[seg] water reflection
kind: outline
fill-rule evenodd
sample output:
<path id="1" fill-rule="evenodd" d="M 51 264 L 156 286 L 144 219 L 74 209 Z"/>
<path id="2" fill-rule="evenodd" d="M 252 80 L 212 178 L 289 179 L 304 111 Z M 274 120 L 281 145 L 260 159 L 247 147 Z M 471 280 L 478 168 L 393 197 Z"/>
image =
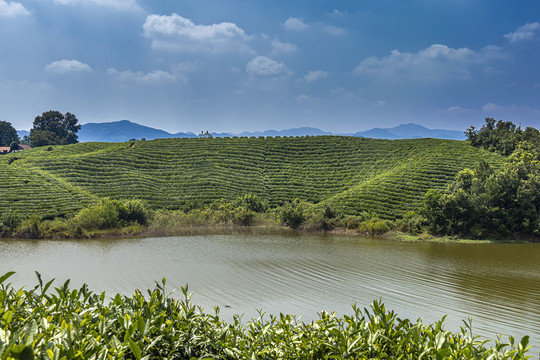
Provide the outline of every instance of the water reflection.
<path id="1" fill-rule="evenodd" d="M 540 347 L 540 269 L 536 262 L 540 257 L 540 246 L 533 244 L 486 244 L 410 243 L 355 237 L 297 235 L 279 236 L 273 235 L 197 236 L 119 240 L 49 241 L 0 240 L 1 263 L 0 274 L 15 269 L 14 285 L 36 285 L 34 270 L 39 271 L 45 279 L 56 278 L 58 284 L 70 278 L 75 287 L 85 282 L 95 291 L 129 294 L 136 288 L 148 288 L 163 277 L 175 287 L 188 284 L 196 302 L 209 310 L 218 305 L 226 319 L 236 313 L 245 313 L 245 319 L 257 316 L 257 308 L 269 313 L 296 313 L 311 321 L 323 309 L 340 313 L 352 313 L 351 305 L 356 302 L 362 307 L 380 298 L 401 317 L 416 319 L 421 316 L 427 322 L 434 322 L 447 313 L 447 328 L 457 330 L 463 321 L 472 315 L 475 332 L 493 339 L 499 334 L 531 335 L 537 354 Z"/>

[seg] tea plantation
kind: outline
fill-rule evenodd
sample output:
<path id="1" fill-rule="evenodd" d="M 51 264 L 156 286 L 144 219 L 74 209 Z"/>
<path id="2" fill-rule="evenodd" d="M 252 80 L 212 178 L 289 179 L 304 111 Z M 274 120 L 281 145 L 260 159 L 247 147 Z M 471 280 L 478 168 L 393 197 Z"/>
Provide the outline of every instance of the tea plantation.
<path id="1" fill-rule="evenodd" d="M 470 146 L 467 142 L 435 139 L 389 140 L 333 136 L 302 137 L 187 139 L 167 139 L 118 143 L 86 143 L 38 148 L 0 157 L 0 208 L 10 208 L 26 214 L 47 218 L 69 215 L 105 197 L 116 199 L 140 199 L 153 209 L 187 209 L 221 199 L 234 199 L 250 192 L 268 201 L 270 206 L 277 206 L 297 198 L 321 206 L 328 205 L 344 213 L 354 215 L 366 210 L 388 219 L 394 219 L 409 211 L 417 209 L 426 191 L 431 188 L 440 189 L 445 187 L 462 168 L 475 166 L 481 159 L 497 167 L 503 162 L 502 156 Z"/>

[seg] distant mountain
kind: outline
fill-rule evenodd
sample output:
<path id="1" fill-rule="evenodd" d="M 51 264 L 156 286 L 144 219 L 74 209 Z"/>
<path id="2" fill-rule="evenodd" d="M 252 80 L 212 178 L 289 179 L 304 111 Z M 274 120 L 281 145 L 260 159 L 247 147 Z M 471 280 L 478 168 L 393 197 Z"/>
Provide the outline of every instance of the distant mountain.
<path id="1" fill-rule="evenodd" d="M 420 125 L 412 123 L 404 124 L 391 128 L 375 128 L 370 130 L 354 133 L 353 136 L 366 137 L 384 139 L 401 139 L 424 138 L 435 138 L 448 139 L 463 140 L 465 139 L 465 135 L 463 131 L 446 130 L 436 129 L 429 129 Z"/>
<path id="2" fill-rule="evenodd" d="M 195 137 L 195 135 L 191 133 L 183 133 L 171 134 L 165 131 L 137 124 L 127 120 L 121 120 L 121 121 L 98 123 L 89 123 L 82 125 L 78 133 L 79 142 L 101 141 L 102 142 L 123 142 L 132 139 L 139 139 L 144 138 L 148 140 L 159 138 L 186 137 Z"/>
<path id="3" fill-rule="evenodd" d="M 369 130 L 352 133 L 347 133 L 337 134 L 310 127 L 304 127 L 281 130 L 268 130 L 260 132 L 243 132 L 239 134 L 227 133 L 210 133 L 215 137 L 250 136 L 269 136 L 273 137 L 278 136 L 304 136 L 308 135 L 312 136 L 323 135 L 342 135 L 383 139 L 395 139 L 434 138 L 464 140 L 465 138 L 464 132 L 460 131 L 434 129 L 430 129 L 414 123 L 409 123 L 390 128 L 374 128 Z M 172 134 L 163 130 L 137 124 L 127 120 L 99 123 L 88 123 L 81 126 L 81 130 L 78 132 L 79 142 L 86 142 L 94 141 L 105 142 L 123 142 L 132 139 L 143 139 L 152 140 L 158 138 L 191 138 L 199 136 L 190 132 L 180 132 Z M 18 133 L 21 138 L 30 132 L 21 129 Z"/>
<path id="4" fill-rule="evenodd" d="M 29 131 L 23 130 L 17 130 L 17 133 L 20 139 L 22 139 L 24 136 L 28 136 L 29 135 Z"/>
<path id="5" fill-rule="evenodd" d="M 335 134 L 328 132 L 323 131 L 317 128 L 307 127 L 301 127 L 299 128 L 290 129 L 284 130 L 267 130 L 263 132 L 243 132 L 238 135 L 241 136 L 273 136 L 271 137 L 280 136 L 304 136 L 311 135 L 309 136 L 324 135 L 335 135 Z"/>

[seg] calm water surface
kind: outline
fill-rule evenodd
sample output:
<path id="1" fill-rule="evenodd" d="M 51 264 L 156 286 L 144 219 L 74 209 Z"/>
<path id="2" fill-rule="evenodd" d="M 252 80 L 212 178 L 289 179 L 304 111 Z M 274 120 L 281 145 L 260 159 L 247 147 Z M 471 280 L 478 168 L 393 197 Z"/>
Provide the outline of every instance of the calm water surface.
<path id="1" fill-rule="evenodd" d="M 13 270 L 18 273 L 10 279 L 15 286 L 33 286 L 37 283 L 34 271 L 40 272 L 45 280 L 55 278 L 58 285 L 69 278 L 74 287 L 86 282 L 93 291 L 130 294 L 137 288 L 152 288 L 157 280 L 166 277 L 169 290 L 188 283 L 195 302 L 210 312 L 214 306 L 220 306 L 222 315 L 227 319 L 238 312 L 248 319 L 257 315 L 257 308 L 273 314 L 282 312 L 301 315 L 305 320 L 315 319 L 321 310 L 336 311 L 340 314 L 352 314 L 351 304 L 368 307 L 373 299 L 382 299 L 388 308 L 396 310 L 400 317 L 415 319 L 422 317 L 425 322 L 433 322 L 447 315 L 446 328 L 455 331 L 462 325 L 461 321 L 473 316 L 473 329 L 477 334 L 493 339 L 500 334 L 520 336 L 531 335 L 535 357 L 540 351 L 540 244 L 486 244 L 410 243 L 358 237 L 291 235 L 211 235 L 144 239 L 55 241 L 0 240 L 0 274 Z"/>

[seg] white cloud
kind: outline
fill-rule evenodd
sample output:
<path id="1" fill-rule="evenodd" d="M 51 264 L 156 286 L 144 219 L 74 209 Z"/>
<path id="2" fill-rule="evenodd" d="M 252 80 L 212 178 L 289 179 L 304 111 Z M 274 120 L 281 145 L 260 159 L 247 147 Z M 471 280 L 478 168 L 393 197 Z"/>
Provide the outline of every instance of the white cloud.
<path id="1" fill-rule="evenodd" d="M 272 48 L 272 52 L 275 53 L 290 53 L 295 52 L 299 49 L 298 48 L 295 44 L 283 42 L 277 39 L 275 39 L 271 42 Z"/>
<path id="2" fill-rule="evenodd" d="M 397 50 L 393 50 L 389 56 L 381 58 L 373 57 L 366 58 L 354 69 L 354 73 L 358 75 L 366 75 L 384 77 L 394 80 L 398 80 L 402 78 L 408 78 L 413 80 L 428 81 L 436 81 L 454 79 L 470 79 L 470 68 L 476 64 L 482 64 L 494 58 L 503 57 L 500 47 L 490 46 L 484 48 L 478 52 L 467 48 L 454 49 L 441 44 L 434 44 L 427 48 L 423 49 L 416 53 L 401 52 Z"/>
<path id="3" fill-rule="evenodd" d="M 440 112 L 449 113 L 461 113 L 470 112 L 473 110 L 465 108 L 464 108 L 460 106 L 452 106 L 448 108 L 440 111 Z"/>
<path id="4" fill-rule="evenodd" d="M 341 11 L 337 9 L 334 9 L 332 13 L 330 14 L 334 16 L 341 17 L 345 16 L 349 13 L 345 10 L 346 11 Z"/>
<path id="5" fill-rule="evenodd" d="M 292 75 L 290 71 L 283 62 L 278 62 L 274 60 L 264 56 L 257 56 L 248 63 L 246 67 L 246 72 L 251 75 L 264 76 L 290 75 Z"/>
<path id="6" fill-rule="evenodd" d="M 291 17 L 287 19 L 283 25 L 286 30 L 292 30 L 299 31 L 306 30 L 309 26 L 308 24 L 304 23 L 302 19 L 298 18 Z"/>
<path id="7" fill-rule="evenodd" d="M 88 72 L 92 70 L 90 66 L 77 60 L 69 60 L 65 59 L 63 60 L 55 61 L 49 64 L 45 68 L 45 70 L 50 73 L 55 73 L 60 74 L 82 72 Z"/>
<path id="8" fill-rule="evenodd" d="M 8 18 L 13 17 L 24 15 L 30 15 L 30 13 L 21 3 L 17 2 L 8 2 L 4 0 L 0 0 L 0 17 Z"/>
<path id="9" fill-rule="evenodd" d="M 89 4 L 101 6 L 109 8 L 116 10 L 132 10 L 141 9 L 136 0 L 54 0 L 55 3 L 65 5 L 87 5 Z"/>
<path id="10" fill-rule="evenodd" d="M 328 72 L 320 70 L 314 70 L 316 71 L 311 71 L 307 73 L 304 77 L 304 79 L 308 82 L 313 82 L 319 80 L 321 80 L 327 78 L 328 74 Z"/>
<path id="11" fill-rule="evenodd" d="M 171 15 L 157 15 L 153 14 L 148 16 L 143 26 L 144 32 L 144 36 L 152 40 L 152 47 L 155 48 L 173 50 L 185 52 L 194 52 L 205 51 L 214 53 L 242 51 L 250 51 L 249 47 L 246 43 L 251 37 L 245 34 L 244 30 L 233 23 L 227 22 L 222 22 L 217 24 L 205 25 L 196 24 L 191 20 L 174 13 Z"/>
<path id="12" fill-rule="evenodd" d="M 107 69 L 107 74 L 113 78 L 116 81 L 120 83 L 135 83 L 144 85 L 159 84 L 179 82 L 187 83 L 187 78 L 181 74 L 175 73 L 170 73 L 165 71 L 159 70 L 153 71 L 148 73 L 138 72 L 134 72 L 130 70 L 124 71 L 119 71 L 113 68 Z"/>
<path id="13" fill-rule="evenodd" d="M 540 31 L 540 23 L 536 22 L 528 23 L 522 26 L 518 27 L 516 31 L 503 35 L 507 39 L 511 42 L 517 42 L 522 41 L 531 40 L 535 39 Z"/>
<path id="14" fill-rule="evenodd" d="M 503 109 L 499 106 L 493 103 L 488 103 L 484 105 L 481 110 L 485 113 L 488 112 L 498 112 L 502 110 Z"/>

